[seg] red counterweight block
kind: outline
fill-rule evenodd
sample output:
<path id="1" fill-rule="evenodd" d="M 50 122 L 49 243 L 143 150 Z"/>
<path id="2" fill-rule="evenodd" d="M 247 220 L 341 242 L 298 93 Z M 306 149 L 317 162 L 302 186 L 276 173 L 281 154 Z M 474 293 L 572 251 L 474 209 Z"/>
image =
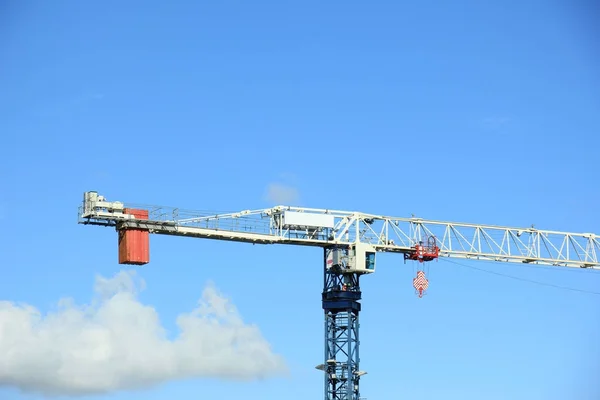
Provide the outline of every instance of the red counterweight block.
<path id="1" fill-rule="evenodd" d="M 148 230 L 127 228 L 118 231 L 119 257 L 119 264 L 142 265 L 149 263 L 149 234 Z M 148 211 L 139 209 L 124 209 L 124 213 L 133 215 L 138 219 L 148 219 Z"/>

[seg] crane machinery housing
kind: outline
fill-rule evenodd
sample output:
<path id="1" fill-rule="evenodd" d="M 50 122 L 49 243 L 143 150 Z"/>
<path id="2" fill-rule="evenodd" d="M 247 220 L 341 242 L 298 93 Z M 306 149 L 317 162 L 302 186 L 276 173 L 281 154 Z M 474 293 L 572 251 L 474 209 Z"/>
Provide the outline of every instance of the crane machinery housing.
<path id="1" fill-rule="evenodd" d="M 359 369 L 359 317 L 362 295 L 360 287 L 360 276 L 374 273 L 376 268 L 376 253 L 381 252 L 402 253 L 405 259 L 423 263 L 442 257 L 579 268 L 600 268 L 600 236 L 592 233 L 571 233 L 556 231 L 437 221 L 418 218 L 400 218 L 356 212 L 284 206 L 220 214 L 205 213 L 158 206 L 138 206 L 117 201 L 109 201 L 94 191 L 84 192 L 83 204 L 79 207 L 78 220 L 80 224 L 114 227 L 118 233 L 119 264 L 143 265 L 149 262 L 149 234 L 170 235 L 261 244 L 282 244 L 319 247 L 323 249 L 323 277 L 322 306 L 324 313 L 324 360 L 316 368 L 324 372 L 324 400 L 360 400 L 359 382 L 366 372 Z M 423 271 L 419 271 L 413 284 L 420 297 L 427 288 L 427 280 Z"/>

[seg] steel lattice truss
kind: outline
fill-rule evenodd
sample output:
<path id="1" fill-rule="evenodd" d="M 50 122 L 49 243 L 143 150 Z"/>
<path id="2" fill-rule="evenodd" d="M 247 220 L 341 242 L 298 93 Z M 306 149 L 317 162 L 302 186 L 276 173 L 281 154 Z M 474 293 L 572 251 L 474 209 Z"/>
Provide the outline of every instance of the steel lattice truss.
<path id="1" fill-rule="evenodd" d="M 428 220 L 417 218 L 400 218 L 353 212 L 283 206 L 266 209 L 221 214 L 152 206 L 126 205 L 133 208 L 140 207 L 149 210 L 149 220 L 139 220 L 114 208 L 115 203 L 99 201 L 92 204 L 85 204 L 80 208 L 79 223 L 147 229 L 153 233 L 207 238 L 264 244 L 288 244 L 325 247 L 363 242 L 374 245 L 377 251 L 409 253 L 415 244 L 429 236 L 434 236 L 440 249 L 439 257 L 448 257 L 588 268 L 599 268 L 600 236 L 590 233 L 571 233 L 530 228 L 519 228 Z M 286 211 L 333 216 L 335 222 L 333 228 L 305 229 L 284 226 L 282 216 Z"/>
<path id="2" fill-rule="evenodd" d="M 334 400 L 349 399 L 355 400 L 359 398 L 358 390 L 353 388 L 358 388 L 358 378 L 356 375 L 358 364 L 358 314 L 348 311 L 331 314 L 326 314 L 326 360 L 332 360 L 337 361 L 332 365 L 327 367 L 326 373 L 327 389 L 326 398 Z M 344 360 L 341 363 L 337 360 Z"/>

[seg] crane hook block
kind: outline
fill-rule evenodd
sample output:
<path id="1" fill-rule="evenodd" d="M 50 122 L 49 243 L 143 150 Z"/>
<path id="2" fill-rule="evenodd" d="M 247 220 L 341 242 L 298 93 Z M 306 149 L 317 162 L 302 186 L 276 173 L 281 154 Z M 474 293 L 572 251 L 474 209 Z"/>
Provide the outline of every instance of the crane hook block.
<path id="1" fill-rule="evenodd" d="M 418 270 L 416 278 L 413 279 L 413 286 L 415 289 L 417 293 L 419 298 L 421 298 L 428 287 L 428 280 L 425 275 L 425 272 L 421 270 Z"/>

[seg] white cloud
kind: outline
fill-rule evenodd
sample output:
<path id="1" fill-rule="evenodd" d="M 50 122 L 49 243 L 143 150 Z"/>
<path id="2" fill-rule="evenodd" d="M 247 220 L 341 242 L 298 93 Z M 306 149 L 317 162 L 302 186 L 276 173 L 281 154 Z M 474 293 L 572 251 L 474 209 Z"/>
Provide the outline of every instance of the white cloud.
<path id="1" fill-rule="evenodd" d="M 267 189 L 266 199 L 270 202 L 278 204 L 288 205 L 292 205 L 299 200 L 299 194 L 297 189 L 291 186 L 287 186 L 280 184 L 275 183 L 271 183 Z"/>
<path id="2" fill-rule="evenodd" d="M 44 315 L 33 306 L 16 304 L 6 301 L 0 302 L 0 386 L 13 386 L 25 391 L 40 392 L 49 395 L 83 395 L 147 387 L 176 379 L 210 377 L 232 380 L 251 380 L 286 374 L 287 368 L 282 357 L 274 353 L 256 326 L 244 323 L 235 307 L 211 285 L 206 286 L 196 309 L 177 318 L 178 336 L 172 340 L 168 339 L 155 308 L 139 302 L 136 291 L 143 289 L 143 281 L 137 279 L 134 272 L 121 272 L 109 279 L 97 277 L 95 288 L 96 296 L 90 305 L 78 306 L 69 299 L 59 300 L 57 311 Z"/>

